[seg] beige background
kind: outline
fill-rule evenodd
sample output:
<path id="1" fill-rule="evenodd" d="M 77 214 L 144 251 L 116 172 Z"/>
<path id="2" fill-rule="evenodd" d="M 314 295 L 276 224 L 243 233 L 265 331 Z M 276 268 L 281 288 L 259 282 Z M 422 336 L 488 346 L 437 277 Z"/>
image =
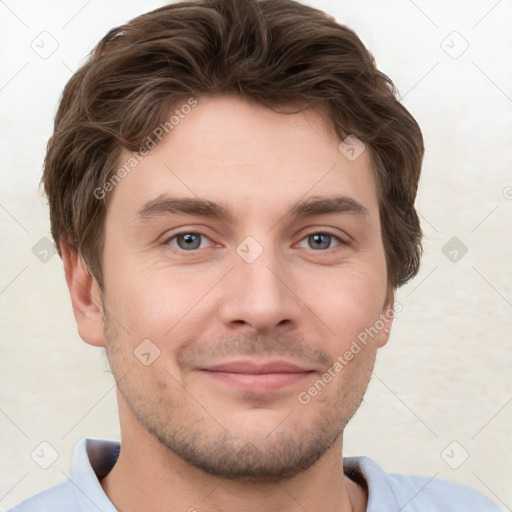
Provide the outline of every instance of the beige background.
<path id="1" fill-rule="evenodd" d="M 391 342 L 380 352 L 374 376 L 363 405 L 346 432 L 346 455 L 367 455 L 376 459 L 387 471 L 433 475 L 471 485 L 512 511 L 512 351 L 510 346 L 512 325 L 512 65 L 512 0 L 449 1 L 310 0 L 310 4 L 322 8 L 356 30 L 374 54 L 381 70 L 393 78 L 407 106 L 423 128 L 427 150 L 418 204 L 423 221 L 425 252 L 420 275 L 396 295 L 404 308 L 395 321 Z M 94 44 L 110 28 L 163 3 L 157 1 L 85 0 L 38 2 L 34 0 L 0 1 L 0 39 L 1 173 L 0 212 L 2 247 L 0 282 L 1 319 L 0 506 L 2 510 L 64 478 L 69 471 L 73 446 L 82 436 L 118 438 L 114 384 L 101 351 L 88 346 L 78 336 L 58 255 L 43 263 L 49 231 L 47 206 L 37 188 L 46 143 L 62 87 Z M 45 470 L 33 461 L 31 453 L 44 453 L 39 462 L 51 463 L 52 448 L 59 458 Z M 459 247 L 446 245 L 454 236 Z M 468 249 L 462 256 L 461 243 Z"/>

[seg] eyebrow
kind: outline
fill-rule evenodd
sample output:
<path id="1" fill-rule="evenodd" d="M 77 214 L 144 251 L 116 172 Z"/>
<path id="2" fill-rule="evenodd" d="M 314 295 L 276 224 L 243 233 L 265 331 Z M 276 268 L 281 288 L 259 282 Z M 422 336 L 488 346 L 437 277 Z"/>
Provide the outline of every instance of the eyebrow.
<path id="1" fill-rule="evenodd" d="M 136 220 L 143 222 L 148 219 L 169 214 L 190 214 L 210 217 L 228 221 L 232 221 L 235 217 L 228 208 L 221 204 L 209 200 L 197 198 L 179 198 L 166 195 L 160 195 L 144 204 L 137 212 L 136 216 Z"/>
<path id="2" fill-rule="evenodd" d="M 143 223 L 149 219 L 170 214 L 189 214 L 214 218 L 231 223 L 235 218 L 234 213 L 225 205 L 201 198 L 182 198 L 160 195 L 146 203 L 137 211 L 136 221 Z M 345 196 L 326 197 L 322 196 L 313 196 L 297 202 L 286 215 L 286 217 L 297 218 L 319 215 L 342 213 L 353 214 L 369 218 L 369 213 L 366 207 L 352 198 Z"/>
<path id="3" fill-rule="evenodd" d="M 325 214 L 342 213 L 346 213 L 369 217 L 369 213 L 366 207 L 352 198 L 345 196 L 326 197 L 318 196 L 314 196 L 304 200 L 300 201 L 294 205 L 289 214 L 292 217 L 301 217 Z"/>

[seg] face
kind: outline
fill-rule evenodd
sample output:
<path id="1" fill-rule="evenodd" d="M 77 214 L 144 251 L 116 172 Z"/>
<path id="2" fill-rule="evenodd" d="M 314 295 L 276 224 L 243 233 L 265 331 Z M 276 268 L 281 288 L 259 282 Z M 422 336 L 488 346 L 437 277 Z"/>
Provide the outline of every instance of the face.
<path id="1" fill-rule="evenodd" d="M 381 319 L 392 307 L 378 213 L 378 199 L 368 150 L 352 162 L 338 148 L 338 142 L 321 116 L 310 109 L 298 114 L 283 114 L 230 97 L 203 98 L 112 191 L 106 219 L 103 261 L 106 351 L 117 383 L 125 423 L 141 426 L 167 448 L 201 469 L 226 478 L 262 481 L 291 476 L 310 466 L 334 446 L 364 396 L 378 347 L 387 341 Z M 127 152 L 119 164 L 131 157 Z"/>

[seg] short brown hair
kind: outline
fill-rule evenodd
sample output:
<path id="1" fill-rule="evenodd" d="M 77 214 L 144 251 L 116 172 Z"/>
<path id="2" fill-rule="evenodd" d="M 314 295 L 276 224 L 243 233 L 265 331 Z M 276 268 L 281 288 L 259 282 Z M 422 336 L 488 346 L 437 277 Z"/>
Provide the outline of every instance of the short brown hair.
<path id="1" fill-rule="evenodd" d="M 321 108 L 336 133 L 342 138 L 352 133 L 370 148 L 378 191 L 383 243 L 386 255 L 389 282 L 396 288 L 417 274 L 421 253 L 421 230 L 414 206 L 423 155 L 423 140 L 419 126 L 397 99 L 397 92 L 391 80 L 377 69 L 374 59 L 354 32 L 321 11 L 290 0 L 192 0 L 168 5 L 138 17 L 120 27 L 111 30 L 98 44 L 85 63 L 73 76 L 65 87 L 55 121 L 54 132 L 48 144 L 42 180 L 49 202 L 52 235 L 60 255 L 62 242 L 73 246 L 101 287 L 103 283 L 101 259 L 104 242 L 104 223 L 108 201 L 94 192 L 113 176 L 122 150 L 139 151 L 155 128 L 165 122 L 173 105 L 183 97 L 217 94 L 235 94 L 247 100 L 271 107 L 297 103 Z"/>

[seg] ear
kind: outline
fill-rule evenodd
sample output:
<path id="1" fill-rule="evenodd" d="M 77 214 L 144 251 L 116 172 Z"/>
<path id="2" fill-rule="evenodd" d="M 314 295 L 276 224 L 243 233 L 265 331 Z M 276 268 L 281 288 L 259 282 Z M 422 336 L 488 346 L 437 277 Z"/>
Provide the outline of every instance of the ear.
<path id="1" fill-rule="evenodd" d="M 74 315 L 76 320 L 80 337 L 86 342 L 91 345 L 101 347 L 105 347 L 105 340 L 103 324 L 103 314 L 101 302 L 101 290 L 95 278 L 89 273 L 75 248 L 66 242 L 62 242 L 61 247 L 62 257 L 67 285 L 70 293 Z"/>
<path id="2" fill-rule="evenodd" d="M 378 338 L 378 347 L 380 348 L 384 346 L 389 340 L 391 329 L 393 322 L 395 312 L 394 307 L 395 303 L 394 288 L 389 288 L 387 293 L 385 302 L 382 310 L 380 318 L 383 324 L 383 326 L 379 333 Z"/>

